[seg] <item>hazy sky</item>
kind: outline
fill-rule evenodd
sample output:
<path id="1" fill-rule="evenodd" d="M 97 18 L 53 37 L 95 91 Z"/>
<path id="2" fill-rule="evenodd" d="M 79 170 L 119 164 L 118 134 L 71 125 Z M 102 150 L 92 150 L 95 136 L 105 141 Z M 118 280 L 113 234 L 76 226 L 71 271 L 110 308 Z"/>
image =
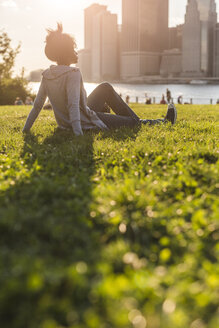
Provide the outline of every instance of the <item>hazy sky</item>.
<path id="1" fill-rule="evenodd" d="M 20 71 L 22 67 L 25 67 L 27 72 L 40 68 L 45 68 L 51 64 L 44 56 L 44 43 L 46 35 L 45 29 L 48 27 L 55 28 L 57 21 L 61 21 L 66 32 L 73 34 L 76 38 L 78 45 L 78 49 L 83 48 L 84 41 L 83 20 L 83 9 L 95 2 L 108 5 L 108 9 L 119 15 L 119 22 L 121 22 L 121 0 L 36 0 L 0 0 L 0 29 L 4 28 L 9 35 L 15 46 L 20 41 L 22 44 L 21 52 L 18 57 L 16 63 L 16 71 Z M 187 0 L 170 0 L 170 10 L 169 25 L 173 26 L 184 21 L 184 17 Z M 217 5 L 219 9 L 219 0 L 217 0 Z"/>

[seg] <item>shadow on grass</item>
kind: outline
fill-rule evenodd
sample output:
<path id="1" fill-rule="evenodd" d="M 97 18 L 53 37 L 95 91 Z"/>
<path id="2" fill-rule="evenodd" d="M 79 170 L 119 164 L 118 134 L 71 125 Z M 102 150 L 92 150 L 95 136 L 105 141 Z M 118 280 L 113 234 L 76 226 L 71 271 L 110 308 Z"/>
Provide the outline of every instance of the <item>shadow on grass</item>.
<path id="1" fill-rule="evenodd" d="M 96 132 L 87 132 L 84 137 L 74 138 L 71 132 L 56 129 L 54 133 L 44 139 L 42 134 L 28 134 L 24 136 L 24 145 L 20 155 L 23 162 L 22 177 L 1 194 L 0 205 L 0 215 L 2 219 L 0 223 L 1 235 L 0 243 L 2 264 L 1 277 L 1 295 L 0 302 L 1 322 L 4 328 L 37 328 L 46 326 L 46 322 L 51 319 L 59 325 L 66 327 L 79 323 L 85 328 L 84 314 L 87 309 L 92 308 L 95 298 L 92 294 L 93 282 L 98 279 L 98 267 L 101 256 L 101 246 L 106 223 L 92 219 L 90 206 L 93 200 L 92 192 L 94 185 L 92 177 L 95 173 L 95 164 L 93 143 Z M 114 140 L 135 139 L 139 129 L 125 129 L 117 130 L 101 133 L 100 138 L 113 138 Z"/>
<path id="2" fill-rule="evenodd" d="M 38 135 L 26 135 L 24 139 L 24 147 L 21 154 L 26 172 L 22 180 L 9 188 L 2 194 L 1 209 L 1 239 L 0 243 L 2 251 L 1 294 L 0 304 L 1 312 L 1 324 L 6 328 L 40 327 L 43 321 L 51 318 L 62 325 L 67 325 L 67 313 L 76 310 L 78 321 L 81 314 L 91 301 L 89 297 L 90 285 L 87 275 L 91 275 L 98 260 L 100 234 L 98 227 L 94 228 L 90 215 L 90 204 L 92 200 L 92 176 L 95 170 L 93 156 L 93 137 L 91 133 L 81 138 L 74 138 L 71 133 L 56 130 L 54 134 L 46 138 L 40 144 Z"/>

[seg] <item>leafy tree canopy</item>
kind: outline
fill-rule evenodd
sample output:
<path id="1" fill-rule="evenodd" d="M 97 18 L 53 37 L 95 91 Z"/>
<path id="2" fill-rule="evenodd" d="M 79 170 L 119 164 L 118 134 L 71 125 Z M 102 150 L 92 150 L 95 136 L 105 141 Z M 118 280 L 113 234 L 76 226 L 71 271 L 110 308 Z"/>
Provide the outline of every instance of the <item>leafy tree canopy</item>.
<path id="1" fill-rule="evenodd" d="M 13 69 L 15 63 L 15 59 L 20 50 L 20 43 L 14 50 L 11 45 L 11 40 L 8 35 L 5 31 L 1 30 L 0 33 L 0 79 L 5 78 L 10 78 L 12 73 L 12 67 Z"/>

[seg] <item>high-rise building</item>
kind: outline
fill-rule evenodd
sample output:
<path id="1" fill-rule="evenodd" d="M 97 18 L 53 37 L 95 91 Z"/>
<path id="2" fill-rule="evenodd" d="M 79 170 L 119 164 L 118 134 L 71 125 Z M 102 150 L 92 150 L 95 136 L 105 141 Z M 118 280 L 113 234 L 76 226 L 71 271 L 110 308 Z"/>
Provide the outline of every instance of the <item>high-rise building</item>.
<path id="1" fill-rule="evenodd" d="M 167 49 L 163 51 L 161 60 L 160 71 L 160 75 L 163 77 L 177 77 L 181 75 L 182 69 L 182 33 L 183 25 L 178 25 L 175 27 L 170 27 L 169 29 L 168 42 L 168 47 Z"/>
<path id="2" fill-rule="evenodd" d="M 217 23 L 215 30 L 214 36 L 215 40 L 214 45 L 214 65 L 213 76 L 218 78 L 219 76 L 219 24 Z"/>
<path id="3" fill-rule="evenodd" d="M 92 48 L 93 34 L 93 27 L 94 17 L 98 14 L 107 10 L 107 6 L 96 4 L 92 4 L 92 5 L 85 9 L 84 12 L 84 33 L 85 49 L 90 49 Z"/>
<path id="4" fill-rule="evenodd" d="M 212 76 L 213 72 L 214 40 L 214 30 L 216 26 L 217 20 L 216 5 L 215 0 L 188 0 L 185 18 L 185 23 L 183 29 L 182 64 L 183 75 L 198 76 Z"/>
<path id="5" fill-rule="evenodd" d="M 112 14 L 107 10 L 96 15 L 93 24 L 93 29 L 92 31 L 93 35 L 93 39 L 91 51 L 91 70 L 92 80 L 96 81 L 107 80 L 111 80 L 118 79 L 118 33 L 117 14 Z"/>
<path id="6" fill-rule="evenodd" d="M 172 49 L 166 50 L 162 53 L 162 57 L 160 69 L 160 75 L 163 77 L 179 77 L 182 71 L 182 54 L 180 50 L 181 49 L 174 48 Z"/>
<path id="7" fill-rule="evenodd" d="M 92 81 L 91 76 L 91 50 L 89 49 L 82 49 L 78 51 L 78 63 L 77 65 L 80 69 L 83 76 L 83 79 L 88 82 L 90 82 Z"/>
<path id="8" fill-rule="evenodd" d="M 117 79 L 119 70 L 118 67 L 118 31 L 117 16 L 116 14 L 112 14 L 107 10 L 107 6 L 96 4 L 94 4 L 84 10 L 85 26 L 85 49 L 79 51 L 79 66 L 86 81 L 100 81 L 106 79 L 110 80 Z"/>
<path id="9" fill-rule="evenodd" d="M 201 26 L 200 15 L 197 4 L 196 0 L 189 0 L 187 5 L 185 19 L 185 23 L 183 27 L 182 53 L 182 71 L 184 75 L 188 75 L 192 76 L 201 74 Z"/>
<path id="10" fill-rule="evenodd" d="M 168 13 L 169 9 L 168 0 L 122 0 L 122 42 L 121 74 L 123 78 L 134 76 L 137 76 L 159 74 L 161 54 L 163 50 L 168 48 Z"/>
<path id="11" fill-rule="evenodd" d="M 182 35 L 183 25 L 181 24 L 182 25 L 178 25 L 175 27 L 170 27 L 169 30 L 169 49 L 177 49 L 181 50 L 182 48 Z"/>
<path id="12" fill-rule="evenodd" d="M 92 76 L 92 53 L 94 38 L 93 31 L 94 17 L 101 12 L 103 12 L 107 10 L 107 6 L 96 4 L 92 4 L 92 5 L 85 9 L 84 12 L 84 34 L 85 48 L 79 51 L 78 54 L 79 58 L 78 63 L 78 65 L 80 68 L 84 78 L 87 81 L 92 81 L 93 77 Z"/>

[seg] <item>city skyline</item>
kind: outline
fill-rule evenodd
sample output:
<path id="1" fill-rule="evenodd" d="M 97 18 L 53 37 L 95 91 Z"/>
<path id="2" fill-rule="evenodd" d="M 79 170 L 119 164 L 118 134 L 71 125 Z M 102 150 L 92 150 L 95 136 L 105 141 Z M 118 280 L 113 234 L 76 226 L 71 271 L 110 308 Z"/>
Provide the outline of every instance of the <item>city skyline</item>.
<path id="1" fill-rule="evenodd" d="M 109 12 L 106 6 L 98 4 L 93 4 L 86 9 L 84 13 L 85 25 L 85 48 L 79 52 L 79 61 L 78 65 L 86 81 L 93 82 L 100 82 L 105 80 L 116 81 L 135 81 L 142 82 L 146 77 L 169 78 L 218 77 L 217 60 L 219 53 L 217 13 L 215 0 L 188 0 L 186 8 L 185 20 L 182 24 L 170 28 L 168 23 L 169 13 L 169 0 L 122 0 L 122 26 L 117 26 L 117 15 Z M 97 29 L 97 21 L 105 21 L 104 26 L 100 22 Z M 112 17 L 115 16 L 115 20 L 108 20 L 107 17 Z"/>
<path id="2" fill-rule="evenodd" d="M 49 27 L 54 28 L 57 21 L 62 21 L 64 26 L 64 30 L 75 35 L 78 45 L 78 49 L 84 48 L 84 22 L 83 17 L 84 13 L 84 9 L 93 3 L 98 3 L 107 5 L 109 10 L 113 13 L 118 14 L 118 22 L 121 23 L 121 0 L 83 0 L 79 2 L 78 0 L 67 0 L 63 1 L 59 0 L 41 0 L 37 1 L 29 0 L 0 0 L 0 18 L 1 24 L 0 28 L 4 28 L 12 40 L 13 45 L 16 46 L 20 40 L 22 44 L 21 51 L 16 62 L 16 72 L 20 72 L 23 65 L 28 72 L 35 69 L 41 68 L 46 68 L 50 63 L 45 57 L 43 52 L 44 48 L 44 42 L 46 34 L 45 29 Z M 184 21 L 185 11 L 187 0 L 170 0 L 169 26 L 174 26 Z M 219 7 L 219 0 L 217 0 L 217 4 Z"/>
<path id="3" fill-rule="evenodd" d="M 83 0 L 79 2 L 78 0 L 45 0 L 36 1 L 32 0 L 0 0 L 0 20 L 1 22 L 0 29 L 5 29 L 12 41 L 12 43 L 15 47 L 21 40 L 21 52 L 18 56 L 16 62 L 15 72 L 19 73 L 23 66 L 29 72 L 36 69 L 48 67 L 51 63 L 44 57 L 44 43 L 46 35 L 45 29 L 49 27 L 54 29 L 57 21 L 62 21 L 66 32 L 72 33 L 76 38 L 78 45 L 78 49 L 84 48 L 84 9 L 93 3 L 105 4 L 112 13 L 118 14 L 118 22 L 121 23 L 121 0 Z M 169 0 L 169 26 L 175 26 L 178 24 L 183 23 L 186 9 L 187 0 Z M 216 0 L 217 12 L 219 7 L 219 0 Z M 47 14 L 49 10 L 50 15 Z"/>

